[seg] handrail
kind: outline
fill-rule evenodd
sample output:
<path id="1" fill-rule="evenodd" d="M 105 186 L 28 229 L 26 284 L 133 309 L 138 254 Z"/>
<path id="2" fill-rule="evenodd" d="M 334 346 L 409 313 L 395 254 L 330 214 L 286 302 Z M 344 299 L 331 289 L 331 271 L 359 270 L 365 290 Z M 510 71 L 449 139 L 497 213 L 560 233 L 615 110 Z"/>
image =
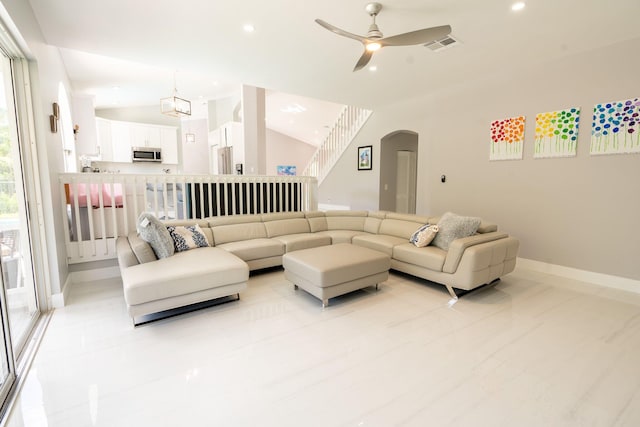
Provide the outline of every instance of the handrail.
<path id="1" fill-rule="evenodd" d="M 63 227 L 69 263 L 85 262 L 115 257 L 115 239 L 136 230 L 137 217 L 143 212 L 149 212 L 161 219 L 191 219 L 215 216 L 317 210 L 317 178 L 305 176 L 204 175 L 168 175 L 65 173 L 59 175 L 64 223 Z"/>
<path id="2" fill-rule="evenodd" d="M 348 105 L 343 108 L 334 125 L 325 139 L 313 155 L 303 171 L 303 175 L 316 177 L 318 180 L 318 186 L 324 180 L 343 153 L 355 137 L 371 115 L 372 111 Z"/>

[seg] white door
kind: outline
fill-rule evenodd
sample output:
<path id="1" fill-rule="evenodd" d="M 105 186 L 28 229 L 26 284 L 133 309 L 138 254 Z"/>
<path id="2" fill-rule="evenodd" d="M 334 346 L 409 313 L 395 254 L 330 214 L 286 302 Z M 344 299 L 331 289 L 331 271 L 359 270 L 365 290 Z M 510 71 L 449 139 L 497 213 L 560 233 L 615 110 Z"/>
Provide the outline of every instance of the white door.
<path id="1" fill-rule="evenodd" d="M 396 151 L 396 207 L 395 211 L 399 213 L 415 213 L 416 183 L 417 168 L 416 161 L 416 153 L 411 151 Z"/>

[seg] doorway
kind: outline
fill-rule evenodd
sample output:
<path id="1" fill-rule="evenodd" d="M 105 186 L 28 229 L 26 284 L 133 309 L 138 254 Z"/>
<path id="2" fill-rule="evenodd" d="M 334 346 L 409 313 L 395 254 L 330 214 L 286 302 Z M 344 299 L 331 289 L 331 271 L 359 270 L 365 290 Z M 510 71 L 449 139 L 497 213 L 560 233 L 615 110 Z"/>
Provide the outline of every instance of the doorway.
<path id="1" fill-rule="evenodd" d="M 418 143 L 418 133 L 406 130 L 401 130 L 390 133 L 381 139 L 379 198 L 379 209 L 382 210 L 403 213 L 416 213 L 417 173 Z"/>

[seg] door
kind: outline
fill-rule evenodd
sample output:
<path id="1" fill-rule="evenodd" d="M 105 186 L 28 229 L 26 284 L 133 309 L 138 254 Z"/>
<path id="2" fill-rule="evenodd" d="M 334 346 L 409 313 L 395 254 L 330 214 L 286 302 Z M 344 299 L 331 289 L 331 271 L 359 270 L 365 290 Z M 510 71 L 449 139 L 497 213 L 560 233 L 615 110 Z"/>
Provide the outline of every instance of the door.
<path id="1" fill-rule="evenodd" d="M 416 180 L 417 176 L 416 153 L 411 151 L 396 151 L 396 161 L 397 165 L 396 170 L 396 207 L 395 211 L 399 213 L 415 213 Z"/>
<path id="2" fill-rule="evenodd" d="M 15 380 L 15 372 L 16 360 L 24 348 L 40 314 L 37 295 L 32 252 L 32 239 L 27 204 L 27 181 L 36 166 L 31 166 L 27 171 L 25 159 L 33 160 L 24 151 L 31 153 L 27 144 L 20 144 L 21 138 L 28 141 L 26 125 L 32 117 L 25 107 L 28 96 L 24 90 L 28 85 L 28 76 L 26 63 L 19 59 L 13 60 L 1 53 L 0 82 L 0 250 L 1 254 L 0 271 L 0 356 L 0 402 L 4 401 L 5 393 Z M 16 102 L 15 94 L 21 102 Z"/>

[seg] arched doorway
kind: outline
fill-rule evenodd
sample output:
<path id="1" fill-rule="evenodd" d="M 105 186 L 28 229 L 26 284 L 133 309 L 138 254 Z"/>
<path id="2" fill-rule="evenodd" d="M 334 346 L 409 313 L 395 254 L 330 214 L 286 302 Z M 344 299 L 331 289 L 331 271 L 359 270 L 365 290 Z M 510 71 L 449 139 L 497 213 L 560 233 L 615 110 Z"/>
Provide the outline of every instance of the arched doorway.
<path id="1" fill-rule="evenodd" d="M 418 148 L 418 133 L 406 130 L 399 130 L 388 134 L 381 139 L 379 198 L 379 209 L 389 211 L 405 213 L 416 213 L 416 205 L 417 168 Z"/>

